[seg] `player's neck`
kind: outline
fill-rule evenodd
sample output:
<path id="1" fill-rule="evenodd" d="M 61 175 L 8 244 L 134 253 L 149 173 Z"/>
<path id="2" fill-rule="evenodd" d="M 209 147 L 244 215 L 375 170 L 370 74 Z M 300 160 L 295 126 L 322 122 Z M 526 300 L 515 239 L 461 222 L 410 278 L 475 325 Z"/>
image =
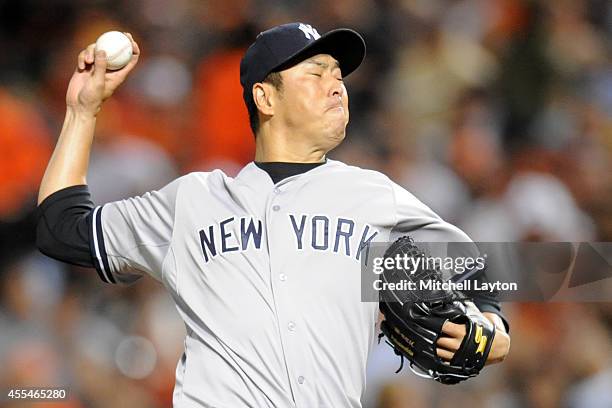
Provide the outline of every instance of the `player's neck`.
<path id="1" fill-rule="evenodd" d="M 260 162 L 276 162 L 299 163 L 317 163 L 325 161 L 325 156 L 326 152 L 319 148 L 295 142 L 289 143 L 285 137 L 271 137 L 271 135 L 260 133 L 256 139 L 256 144 L 255 161 Z"/>

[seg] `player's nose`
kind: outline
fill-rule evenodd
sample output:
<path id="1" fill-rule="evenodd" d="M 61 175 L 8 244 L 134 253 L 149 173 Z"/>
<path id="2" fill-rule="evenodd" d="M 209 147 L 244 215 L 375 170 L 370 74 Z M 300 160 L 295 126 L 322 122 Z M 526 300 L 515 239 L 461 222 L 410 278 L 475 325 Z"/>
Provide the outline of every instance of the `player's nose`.
<path id="1" fill-rule="evenodd" d="M 344 87 L 342 86 L 342 82 L 341 82 L 334 78 L 331 86 L 330 89 L 329 95 L 333 97 L 342 97 L 344 93 Z"/>

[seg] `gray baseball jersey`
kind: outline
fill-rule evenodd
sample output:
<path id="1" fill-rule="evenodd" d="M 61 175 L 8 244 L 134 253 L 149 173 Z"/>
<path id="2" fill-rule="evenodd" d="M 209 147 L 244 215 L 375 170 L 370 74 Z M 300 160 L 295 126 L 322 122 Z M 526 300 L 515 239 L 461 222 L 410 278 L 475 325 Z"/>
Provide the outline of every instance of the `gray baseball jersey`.
<path id="1" fill-rule="evenodd" d="M 146 274 L 162 282 L 170 293 L 187 328 L 184 353 L 176 368 L 176 383 L 173 400 L 175 407 L 360 407 L 365 385 L 366 362 L 374 340 L 379 305 L 360 301 L 360 249 L 372 242 L 388 241 L 393 232 L 407 232 L 423 241 L 462 241 L 468 238 L 459 230 L 442 220 L 411 194 L 380 173 L 329 160 L 325 164 L 274 184 L 266 172 L 250 162 L 234 179 L 220 171 L 191 173 L 176 180 L 160 190 L 137 197 L 107 204 L 94 210 L 93 233 L 97 269 L 108 283 L 131 282 Z"/>

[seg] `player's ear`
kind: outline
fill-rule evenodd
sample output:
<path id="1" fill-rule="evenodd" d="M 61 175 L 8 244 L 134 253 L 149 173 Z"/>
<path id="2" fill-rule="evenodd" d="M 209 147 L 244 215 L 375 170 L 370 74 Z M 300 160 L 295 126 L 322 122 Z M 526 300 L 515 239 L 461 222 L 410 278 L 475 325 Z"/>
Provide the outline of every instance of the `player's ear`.
<path id="1" fill-rule="evenodd" d="M 258 109 L 261 113 L 267 115 L 272 116 L 274 112 L 274 104 L 272 99 L 273 88 L 270 84 L 264 83 L 257 83 L 253 85 L 253 98 L 254 102 Z"/>

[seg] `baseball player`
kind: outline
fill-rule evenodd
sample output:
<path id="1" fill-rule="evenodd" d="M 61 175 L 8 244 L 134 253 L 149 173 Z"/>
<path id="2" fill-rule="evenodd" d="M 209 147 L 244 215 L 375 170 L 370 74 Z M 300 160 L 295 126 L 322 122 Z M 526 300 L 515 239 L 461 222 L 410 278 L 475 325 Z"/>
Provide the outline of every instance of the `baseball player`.
<path id="1" fill-rule="evenodd" d="M 135 41 L 132 61 L 120 71 L 106 72 L 105 55 L 90 45 L 79 54 L 76 69 L 68 87 L 66 117 L 58 142 L 41 184 L 39 198 L 38 246 L 43 253 L 72 264 L 94 267 L 103 281 L 111 284 L 132 283 L 146 274 L 161 282 L 170 293 L 187 328 L 184 353 L 177 365 L 174 407 L 360 407 L 365 387 L 366 360 L 375 341 L 379 305 L 360 301 L 360 256 L 368 243 L 389 241 L 394 235 L 408 233 L 422 241 L 468 241 L 462 231 L 444 221 L 411 194 L 380 173 L 329 160 L 325 155 L 343 141 L 349 117 L 348 94 L 342 79 L 359 67 L 365 55 L 365 43 L 361 35 L 351 29 L 337 29 L 321 35 L 311 26 L 300 22 L 277 26 L 258 35 L 241 60 L 240 77 L 256 143 L 256 157 L 233 179 L 220 171 L 188 173 L 155 192 L 94 207 L 85 180 L 98 111 L 136 65 L 141 51 Z M 502 361 L 509 348 L 507 329 L 499 305 L 494 300 L 477 303 L 497 331 L 488 362 Z M 461 325 L 444 323 L 445 337 L 438 342 L 438 355 L 450 360 L 465 333 Z"/>

